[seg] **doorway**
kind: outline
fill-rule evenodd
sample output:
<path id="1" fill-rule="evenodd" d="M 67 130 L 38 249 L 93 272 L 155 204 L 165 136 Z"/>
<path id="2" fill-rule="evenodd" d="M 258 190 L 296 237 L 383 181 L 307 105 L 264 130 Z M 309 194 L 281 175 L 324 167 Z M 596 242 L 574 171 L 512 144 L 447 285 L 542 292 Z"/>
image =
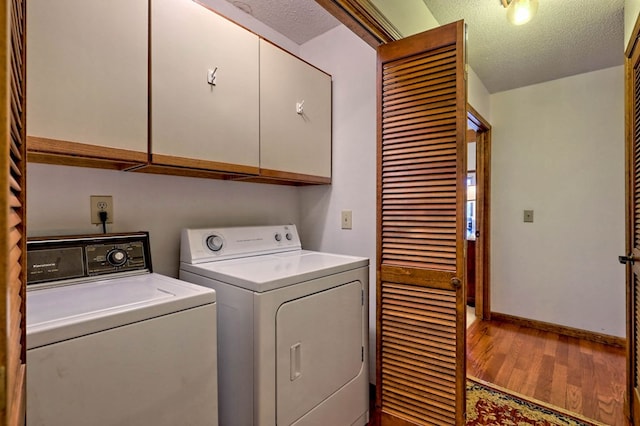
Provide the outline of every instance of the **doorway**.
<path id="1" fill-rule="evenodd" d="M 466 302 L 474 306 L 476 319 L 490 320 L 490 290 L 489 286 L 490 260 L 490 196 L 491 126 L 471 105 L 467 105 L 467 140 L 468 148 L 474 147 L 475 155 L 469 155 L 467 205 L 468 214 L 467 237 L 467 292 L 468 296 L 473 292 L 473 300 L 469 296 Z"/>

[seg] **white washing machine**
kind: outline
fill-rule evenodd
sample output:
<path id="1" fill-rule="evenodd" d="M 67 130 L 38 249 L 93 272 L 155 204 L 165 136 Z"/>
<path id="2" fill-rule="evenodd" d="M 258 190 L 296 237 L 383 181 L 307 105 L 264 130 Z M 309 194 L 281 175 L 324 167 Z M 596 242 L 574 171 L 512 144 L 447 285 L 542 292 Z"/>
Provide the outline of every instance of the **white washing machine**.
<path id="1" fill-rule="evenodd" d="M 320 425 L 324 426 L 365 425 L 368 421 L 369 407 L 367 299 L 368 289 L 368 259 L 302 250 L 295 225 L 201 229 L 185 229 L 182 233 L 180 279 L 215 289 L 218 303 L 219 421 L 222 426 Z"/>
<path id="2" fill-rule="evenodd" d="M 217 425 L 216 295 L 213 290 L 151 272 L 151 263 L 147 233 L 35 239 L 28 240 L 27 337 L 27 425 L 69 426 L 112 425 Z"/>

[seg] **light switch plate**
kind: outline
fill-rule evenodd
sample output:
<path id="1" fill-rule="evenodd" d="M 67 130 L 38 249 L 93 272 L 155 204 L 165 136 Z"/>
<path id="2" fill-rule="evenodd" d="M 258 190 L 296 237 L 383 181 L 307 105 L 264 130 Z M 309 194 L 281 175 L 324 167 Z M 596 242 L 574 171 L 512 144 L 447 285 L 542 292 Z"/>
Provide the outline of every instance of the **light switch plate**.
<path id="1" fill-rule="evenodd" d="M 352 229 L 352 211 L 350 210 L 343 210 L 341 213 L 341 228 L 344 229 Z"/>
<path id="2" fill-rule="evenodd" d="M 526 223 L 533 223 L 534 221 L 534 211 L 532 210 L 524 210 L 524 217 L 523 221 Z"/>

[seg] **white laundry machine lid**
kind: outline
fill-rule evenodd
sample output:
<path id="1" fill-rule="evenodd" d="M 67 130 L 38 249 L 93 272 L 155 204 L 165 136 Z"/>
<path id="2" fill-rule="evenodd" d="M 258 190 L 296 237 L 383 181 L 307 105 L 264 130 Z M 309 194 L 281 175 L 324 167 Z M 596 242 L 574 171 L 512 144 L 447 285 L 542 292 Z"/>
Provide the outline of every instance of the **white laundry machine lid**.
<path id="1" fill-rule="evenodd" d="M 281 253 L 261 255 L 221 261 L 215 261 L 197 264 L 181 263 L 181 270 L 189 272 L 256 292 L 263 292 L 359 268 L 368 266 L 369 262 L 367 258 L 302 250 L 296 250 Z"/>
<path id="2" fill-rule="evenodd" d="M 38 347 L 128 324 L 215 302 L 215 291 L 207 288 L 154 273 L 148 273 L 140 275 L 108 279 L 93 282 L 27 291 L 27 349 Z"/>

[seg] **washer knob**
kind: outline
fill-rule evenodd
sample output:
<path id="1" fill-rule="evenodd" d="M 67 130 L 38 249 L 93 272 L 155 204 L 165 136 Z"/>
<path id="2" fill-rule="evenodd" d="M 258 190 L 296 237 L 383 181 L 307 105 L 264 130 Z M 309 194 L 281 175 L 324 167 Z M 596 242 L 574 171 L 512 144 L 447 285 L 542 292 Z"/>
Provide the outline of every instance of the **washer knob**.
<path id="1" fill-rule="evenodd" d="M 287 240 L 291 241 L 292 239 L 292 234 L 290 233 L 286 233 L 286 235 L 285 235 Z"/>
<path id="2" fill-rule="evenodd" d="M 108 252 L 106 256 L 107 261 L 111 266 L 119 267 L 125 264 L 127 260 L 127 256 L 125 251 L 123 249 L 115 248 Z"/>
<path id="3" fill-rule="evenodd" d="M 276 233 L 275 236 L 275 240 L 279 242 L 280 240 L 281 242 L 282 237 L 280 233 Z"/>
<path id="4" fill-rule="evenodd" d="M 221 237 L 216 235 L 210 235 L 206 240 L 207 247 L 212 251 L 215 252 L 220 251 L 223 246 L 223 241 Z"/>

